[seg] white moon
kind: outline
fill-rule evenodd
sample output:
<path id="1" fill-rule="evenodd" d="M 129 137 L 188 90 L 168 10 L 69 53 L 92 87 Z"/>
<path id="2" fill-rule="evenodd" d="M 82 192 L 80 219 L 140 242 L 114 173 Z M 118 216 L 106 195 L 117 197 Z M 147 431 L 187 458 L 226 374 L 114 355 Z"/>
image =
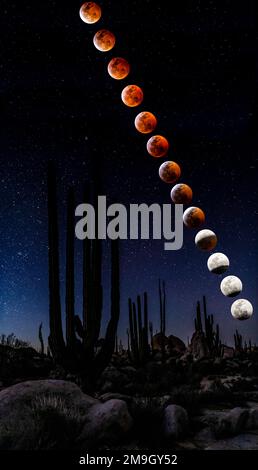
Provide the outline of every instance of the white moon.
<path id="1" fill-rule="evenodd" d="M 208 229 L 205 229 L 198 232 L 195 238 L 195 243 L 198 248 L 204 251 L 209 251 L 215 248 L 215 247 L 217 243 L 217 238 L 216 234 L 212 231 Z"/>
<path id="2" fill-rule="evenodd" d="M 213 254 L 209 257 L 207 264 L 209 271 L 215 274 L 221 274 L 225 272 L 229 267 L 230 263 L 228 258 L 225 254 L 218 252 Z"/>
<path id="3" fill-rule="evenodd" d="M 253 314 L 253 307 L 251 303 L 248 300 L 244 299 L 238 299 L 232 304 L 231 309 L 231 313 L 234 318 L 238 320 L 246 320 L 250 318 Z"/>
<path id="4" fill-rule="evenodd" d="M 232 297 L 236 296 L 242 291 L 243 287 L 241 280 L 238 277 L 234 276 L 226 276 L 222 281 L 220 287 L 222 292 L 224 296 Z"/>

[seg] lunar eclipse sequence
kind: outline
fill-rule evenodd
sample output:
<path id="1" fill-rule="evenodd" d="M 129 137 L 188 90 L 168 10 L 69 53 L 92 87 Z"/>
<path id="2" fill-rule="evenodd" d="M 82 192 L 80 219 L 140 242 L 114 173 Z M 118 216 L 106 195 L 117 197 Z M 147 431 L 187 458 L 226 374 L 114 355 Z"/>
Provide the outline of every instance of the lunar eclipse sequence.
<path id="1" fill-rule="evenodd" d="M 159 169 L 159 177 L 166 184 L 173 185 L 170 193 L 171 199 L 174 204 L 181 204 L 190 206 L 184 211 L 183 218 L 184 225 L 190 229 L 199 229 L 205 222 L 205 212 L 199 207 L 191 206 L 193 195 L 192 188 L 187 184 L 183 182 L 178 183 L 182 172 L 179 164 L 173 161 L 167 161 L 162 163 Z M 154 158 L 163 158 L 167 156 L 170 145 L 168 139 L 160 134 L 151 136 L 148 140 L 146 146 L 148 154 Z M 109 61 L 107 69 L 109 76 L 117 81 L 126 79 L 129 75 L 131 71 L 131 66 L 125 58 L 119 57 L 114 57 Z M 144 100 L 144 92 L 137 84 L 129 84 L 123 88 L 121 95 L 122 102 L 128 107 L 132 108 L 140 106 Z M 136 117 L 134 123 L 136 130 L 142 134 L 148 135 L 154 132 L 158 124 L 158 120 L 154 114 L 148 111 L 142 111 Z M 202 229 L 195 235 L 195 244 L 197 248 L 205 252 L 211 252 L 216 248 L 218 241 L 216 234 L 211 229 Z M 100 29 L 94 34 L 93 43 L 97 50 L 101 52 L 107 52 L 112 50 L 116 43 L 116 38 L 113 32 L 106 29 Z M 215 252 L 208 257 L 207 265 L 209 272 L 219 276 L 223 274 L 230 268 L 230 262 L 227 256 L 223 253 Z M 79 14 L 83 22 L 89 24 L 95 24 L 102 18 L 102 10 L 100 6 L 94 2 L 86 2 L 81 6 Z M 237 276 L 229 275 L 221 280 L 220 290 L 225 297 L 236 297 L 242 292 L 243 288 L 242 282 Z M 247 299 L 238 299 L 231 305 L 231 313 L 234 318 L 240 320 L 245 320 L 250 318 L 253 313 L 253 306 Z"/>

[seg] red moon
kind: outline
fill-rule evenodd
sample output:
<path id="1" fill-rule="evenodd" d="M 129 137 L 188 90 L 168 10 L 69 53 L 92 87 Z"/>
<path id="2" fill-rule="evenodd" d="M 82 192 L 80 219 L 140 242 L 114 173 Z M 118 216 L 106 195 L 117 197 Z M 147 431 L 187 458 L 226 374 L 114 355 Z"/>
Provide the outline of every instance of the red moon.
<path id="1" fill-rule="evenodd" d="M 192 190 L 188 185 L 182 183 L 174 186 L 171 191 L 171 197 L 172 201 L 176 204 L 190 204 L 192 200 L 193 195 L 193 191 Z"/>
<path id="2" fill-rule="evenodd" d="M 135 120 L 135 126 L 137 130 L 141 133 L 146 134 L 153 132 L 157 125 L 157 120 L 155 116 L 152 113 L 148 112 L 140 112 L 142 113 L 138 114 Z"/>
<path id="3" fill-rule="evenodd" d="M 166 155 L 169 148 L 169 144 L 168 140 L 165 137 L 158 135 L 151 137 L 147 143 L 147 149 L 149 154 L 154 157 L 158 158 L 163 157 Z"/>
<path id="4" fill-rule="evenodd" d="M 81 6 L 79 14 L 80 14 L 80 18 L 86 23 L 89 24 L 93 24 L 97 22 L 98 22 L 101 17 L 102 12 L 101 11 L 101 7 L 97 4 L 93 2 L 86 2 Z"/>
<path id="5" fill-rule="evenodd" d="M 108 72 L 109 74 L 112 78 L 117 80 L 121 80 L 125 78 L 129 75 L 130 71 L 130 66 L 128 62 L 124 59 L 119 57 L 118 58 L 114 58 L 109 62 L 108 67 Z"/>
<path id="6" fill-rule="evenodd" d="M 187 209 L 186 209 L 183 216 L 183 221 L 185 225 L 189 228 L 197 228 L 205 222 L 205 215 L 201 208 L 195 207 L 191 207 Z"/>
<path id="7" fill-rule="evenodd" d="M 135 85 L 127 85 L 122 92 L 122 99 L 123 103 L 129 107 L 135 107 L 141 104 L 144 96 L 141 88 Z"/>
<path id="8" fill-rule="evenodd" d="M 167 161 L 162 164 L 159 169 L 159 175 L 162 180 L 166 183 L 174 184 L 180 177 L 181 175 L 181 169 L 179 165 L 175 162 L 171 161 Z"/>
<path id="9" fill-rule="evenodd" d="M 93 42 L 95 46 L 98 50 L 102 52 L 106 52 L 110 50 L 114 47 L 116 40 L 114 34 L 108 30 L 102 29 L 97 32 L 94 37 Z"/>

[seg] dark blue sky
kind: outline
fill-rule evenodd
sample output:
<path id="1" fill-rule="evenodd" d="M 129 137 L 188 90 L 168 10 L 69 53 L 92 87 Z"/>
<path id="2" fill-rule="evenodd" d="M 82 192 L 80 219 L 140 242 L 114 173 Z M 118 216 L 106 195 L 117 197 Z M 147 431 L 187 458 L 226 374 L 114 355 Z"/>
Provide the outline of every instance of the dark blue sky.
<path id="1" fill-rule="evenodd" d="M 35 342 L 39 323 L 43 321 L 46 335 L 48 326 L 47 218 L 46 207 L 46 169 L 49 158 L 56 161 L 59 181 L 61 274 L 64 266 L 65 191 L 70 183 L 76 186 L 78 203 L 82 202 L 81 189 L 84 181 L 90 181 L 92 162 L 96 162 L 101 174 L 104 194 L 124 204 L 137 203 L 169 202 L 169 189 L 158 177 L 159 162 L 147 155 L 145 147 L 146 139 L 135 131 L 133 121 L 139 110 L 128 109 L 121 103 L 120 94 L 124 85 L 133 82 L 143 87 L 146 99 L 140 109 L 153 111 L 159 119 L 158 131 L 166 136 L 172 145 L 168 156 L 182 164 L 182 181 L 190 184 L 194 191 L 194 204 L 201 206 L 207 213 L 207 227 L 215 230 L 219 238 L 218 250 L 227 253 L 231 262 L 230 274 L 237 274 L 245 284 L 242 296 L 253 302 L 255 314 L 251 320 L 240 324 L 233 320 L 230 313 L 231 301 L 219 292 L 220 278 L 209 274 L 206 265 L 208 256 L 194 248 L 194 232 L 185 229 L 185 246 L 178 252 L 163 252 L 163 241 L 121 242 L 121 277 L 122 297 L 119 335 L 124 338 L 127 325 L 127 298 L 148 291 L 150 300 L 150 313 L 158 329 L 158 278 L 166 280 L 167 294 L 168 331 L 185 339 L 192 333 L 196 302 L 203 294 L 207 295 L 209 310 L 220 324 L 224 340 L 231 343 L 235 327 L 246 337 L 258 342 L 257 298 L 257 264 L 258 220 L 257 197 L 257 129 L 256 102 L 254 1 L 238 2 L 230 0 L 219 6 L 217 1 L 176 1 L 166 6 L 153 0 L 102 2 L 104 17 L 97 26 L 84 25 L 77 15 L 81 2 L 29 2 L 22 8 L 5 2 L 1 28 L 4 44 L 2 60 L 1 97 L 4 112 L 0 128 L 1 148 L 0 189 L 1 193 L 0 272 L 0 332 L 13 332 L 24 339 Z M 106 66 L 114 55 L 127 57 L 132 67 L 131 76 L 121 84 L 108 77 Z M 99 27 L 111 28 L 117 36 L 116 49 L 103 55 L 92 46 L 93 35 Z M 77 288 L 76 309 L 81 311 L 81 244 L 77 242 L 76 268 Z M 104 321 L 109 315 L 109 262 L 106 254 L 103 274 L 105 286 Z"/>

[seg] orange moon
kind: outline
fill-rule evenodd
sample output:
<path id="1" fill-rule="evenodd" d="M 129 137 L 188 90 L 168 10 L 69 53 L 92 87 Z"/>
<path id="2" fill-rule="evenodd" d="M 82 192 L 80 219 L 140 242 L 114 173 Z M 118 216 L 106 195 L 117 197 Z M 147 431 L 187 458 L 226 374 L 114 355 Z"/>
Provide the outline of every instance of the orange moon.
<path id="1" fill-rule="evenodd" d="M 169 148 L 169 144 L 167 139 L 165 137 L 158 135 L 157 135 L 150 138 L 147 143 L 147 147 L 148 153 L 152 156 L 157 158 L 162 157 L 166 155 Z"/>
<path id="2" fill-rule="evenodd" d="M 141 104 L 144 96 L 141 88 L 135 85 L 127 85 L 122 92 L 122 99 L 123 103 L 129 107 L 135 107 Z"/>
<path id="3" fill-rule="evenodd" d="M 195 207 L 191 207 L 187 209 L 186 209 L 183 216 L 183 221 L 185 225 L 189 228 L 197 228 L 205 222 L 205 215 L 201 208 Z"/>
<path id="4" fill-rule="evenodd" d="M 162 164 L 159 169 L 159 175 L 162 180 L 166 183 L 174 184 L 180 177 L 181 175 L 181 169 L 179 165 L 175 162 L 171 161 L 167 161 Z"/>
<path id="5" fill-rule="evenodd" d="M 174 186 L 171 191 L 171 197 L 172 201 L 176 204 L 190 204 L 192 200 L 193 195 L 193 191 L 192 190 L 188 185 L 182 183 Z"/>
<path id="6" fill-rule="evenodd" d="M 108 72 L 111 77 L 117 80 L 121 80 L 125 78 L 129 75 L 130 71 L 130 66 L 128 62 L 124 59 L 119 57 L 118 58 L 114 58 L 109 62 L 108 67 Z"/>
<path id="7" fill-rule="evenodd" d="M 95 46 L 98 50 L 102 52 L 106 52 L 110 50 L 114 47 L 116 40 L 116 39 L 113 33 L 107 30 L 103 29 L 97 32 L 94 36 L 93 42 Z"/>
<path id="8" fill-rule="evenodd" d="M 135 126 L 137 130 L 141 133 L 146 134 L 153 132 L 157 125 L 157 120 L 155 116 L 152 113 L 148 112 L 142 112 L 136 116 L 135 122 Z"/>
<path id="9" fill-rule="evenodd" d="M 81 6 L 79 14 L 80 14 L 80 17 L 84 22 L 88 24 L 92 24 L 98 22 L 101 17 L 102 12 L 101 11 L 101 7 L 97 4 L 93 2 L 86 2 Z"/>

